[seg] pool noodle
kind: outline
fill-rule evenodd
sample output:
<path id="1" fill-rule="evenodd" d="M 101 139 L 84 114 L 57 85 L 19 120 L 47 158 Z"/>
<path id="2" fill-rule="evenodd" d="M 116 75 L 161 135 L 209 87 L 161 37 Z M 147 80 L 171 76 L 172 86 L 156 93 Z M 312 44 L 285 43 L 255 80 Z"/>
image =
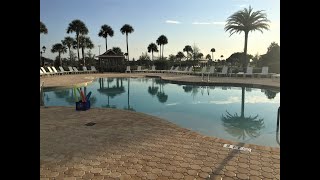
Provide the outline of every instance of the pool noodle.
<path id="1" fill-rule="evenodd" d="M 86 99 L 84 95 L 84 93 L 81 89 L 80 93 L 81 91 L 80 95 L 81 93 L 82 102 L 86 102 Z"/>
<path id="2" fill-rule="evenodd" d="M 91 95 L 91 91 L 87 94 L 86 99 L 88 101 Z"/>

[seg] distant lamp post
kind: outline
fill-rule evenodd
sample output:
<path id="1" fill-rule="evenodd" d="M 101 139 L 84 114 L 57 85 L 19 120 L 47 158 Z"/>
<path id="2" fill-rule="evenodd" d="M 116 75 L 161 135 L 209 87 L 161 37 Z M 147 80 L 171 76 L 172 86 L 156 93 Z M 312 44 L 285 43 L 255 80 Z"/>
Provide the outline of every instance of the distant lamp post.
<path id="1" fill-rule="evenodd" d="M 44 45 L 42 48 L 42 51 L 40 51 L 40 59 L 42 62 L 42 66 L 44 66 L 44 59 L 42 57 L 42 53 L 45 53 L 46 47 Z"/>
<path id="2" fill-rule="evenodd" d="M 99 56 L 100 54 L 100 49 L 101 45 L 98 45 L 99 49 Z"/>

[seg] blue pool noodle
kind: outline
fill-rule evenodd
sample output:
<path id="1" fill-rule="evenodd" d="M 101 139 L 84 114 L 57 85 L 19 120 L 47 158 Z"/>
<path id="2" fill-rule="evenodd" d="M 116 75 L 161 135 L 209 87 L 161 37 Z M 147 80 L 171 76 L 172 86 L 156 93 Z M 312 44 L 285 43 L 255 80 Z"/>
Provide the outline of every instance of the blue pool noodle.
<path id="1" fill-rule="evenodd" d="M 86 99 L 88 101 L 92 93 L 91 92 L 91 91 L 87 94 Z"/>

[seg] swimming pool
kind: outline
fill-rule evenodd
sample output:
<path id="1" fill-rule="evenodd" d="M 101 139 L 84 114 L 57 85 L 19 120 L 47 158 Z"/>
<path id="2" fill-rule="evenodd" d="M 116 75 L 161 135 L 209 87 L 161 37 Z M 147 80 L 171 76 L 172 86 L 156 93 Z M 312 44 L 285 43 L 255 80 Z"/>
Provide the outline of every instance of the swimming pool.
<path id="1" fill-rule="evenodd" d="M 113 108 L 130 110 L 145 113 L 165 119 L 182 127 L 187 128 L 205 135 L 212 136 L 234 141 L 267 146 L 279 147 L 276 134 L 277 124 L 277 111 L 280 106 L 280 92 L 276 90 L 242 87 L 220 86 L 204 86 L 169 83 L 158 78 L 100 78 L 95 80 L 87 86 L 83 88 L 87 93 L 91 91 L 91 107 Z M 68 88 L 64 89 L 44 89 L 44 102 L 46 106 L 75 106 L 75 98 L 73 88 Z M 279 134 L 278 141 L 281 138 Z"/>

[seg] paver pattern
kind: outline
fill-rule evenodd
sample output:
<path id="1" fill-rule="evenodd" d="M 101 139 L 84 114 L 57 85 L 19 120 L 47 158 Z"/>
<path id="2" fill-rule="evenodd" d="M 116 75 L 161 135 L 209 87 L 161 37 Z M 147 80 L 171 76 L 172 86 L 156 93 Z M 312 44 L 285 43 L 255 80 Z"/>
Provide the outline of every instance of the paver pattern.
<path id="1" fill-rule="evenodd" d="M 87 111 L 77 111 L 71 107 L 40 107 L 40 179 L 168 179 L 265 179 L 280 179 L 280 148 L 276 148 L 233 142 L 217 138 L 205 136 L 184 128 L 162 119 L 141 113 L 129 111 L 105 108 L 94 108 Z M 68 75 L 57 77 L 41 78 L 47 86 L 65 86 L 75 83 L 85 83 L 92 77 L 100 76 L 95 74 L 87 74 L 85 75 Z M 225 143 L 252 148 L 252 152 L 234 150 L 222 147 Z M 100 74 L 104 77 L 113 76 L 144 76 L 137 74 Z M 175 74 L 166 77 L 179 79 Z M 90 122 L 97 123 L 92 126 L 85 126 Z M 270 84 L 277 83 L 270 80 Z"/>

